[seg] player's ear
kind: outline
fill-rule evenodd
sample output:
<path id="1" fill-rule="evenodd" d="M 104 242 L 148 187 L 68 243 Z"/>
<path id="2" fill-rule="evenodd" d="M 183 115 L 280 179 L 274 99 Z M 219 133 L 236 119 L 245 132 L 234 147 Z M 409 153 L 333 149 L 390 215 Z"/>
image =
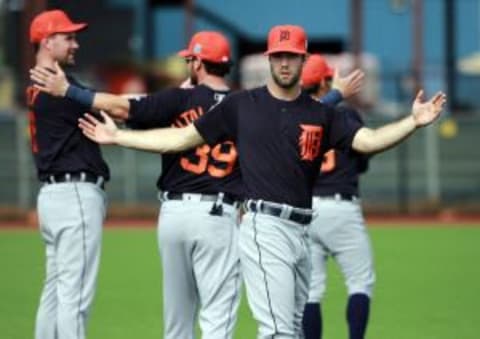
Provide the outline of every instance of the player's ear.
<path id="1" fill-rule="evenodd" d="M 328 85 L 326 79 L 324 78 L 322 79 L 321 79 L 319 83 L 319 87 L 322 89 L 327 89 L 328 86 L 326 85 Z"/>
<path id="2" fill-rule="evenodd" d="M 204 67 L 202 60 L 198 58 L 194 58 L 192 61 L 193 65 L 193 68 L 196 70 L 194 71 L 198 71 L 203 67 Z"/>
<path id="3" fill-rule="evenodd" d="M 56 34 L 54 34 L 44 38 L 40 41 L 40 45 L 45 49 L 50 50 L 52 49 L 53 39 Z"/>

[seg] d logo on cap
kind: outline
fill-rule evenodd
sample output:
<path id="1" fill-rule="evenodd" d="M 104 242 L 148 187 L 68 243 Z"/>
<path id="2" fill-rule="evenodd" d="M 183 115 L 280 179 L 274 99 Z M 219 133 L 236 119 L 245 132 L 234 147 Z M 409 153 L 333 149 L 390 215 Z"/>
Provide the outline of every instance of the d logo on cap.
<path id="1" fill-rule="evenodd" d="M 284 30 L 280 32 L 280 42 L 285 40 L 289 40 L 290 38 L 290 31 L 286 30 Z"/>
<path id="2" fill-rule="evenodd" d="M 304 55 L 307 53 L 307 37 L 305 32 L 302 27 L 293 25 L 283 25 L 281 26 L 276 26 L 271 29 L 268 36 L 268 48 L 265 54 L 268 55 L 275 53 L 285 52 Z"/>

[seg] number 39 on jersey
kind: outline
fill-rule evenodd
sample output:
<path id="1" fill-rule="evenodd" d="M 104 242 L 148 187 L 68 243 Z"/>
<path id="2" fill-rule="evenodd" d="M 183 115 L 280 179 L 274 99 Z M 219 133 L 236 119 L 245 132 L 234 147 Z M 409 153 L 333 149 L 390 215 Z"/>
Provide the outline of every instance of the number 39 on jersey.
<path id="1" fill-rule="evenodd" d="M 183 169 L 192 173 L 199 175 L 207 172 L 211 177 L 221 178 L 227 176 L 232 172 L 238 156 L 237 150 L 233 142 L 229 141 L 217 145 L 212 148 L 206 144 L 196 148 L 194 156 L 187 157 L 187 156 L 181 158 L 180 163 Z"/>

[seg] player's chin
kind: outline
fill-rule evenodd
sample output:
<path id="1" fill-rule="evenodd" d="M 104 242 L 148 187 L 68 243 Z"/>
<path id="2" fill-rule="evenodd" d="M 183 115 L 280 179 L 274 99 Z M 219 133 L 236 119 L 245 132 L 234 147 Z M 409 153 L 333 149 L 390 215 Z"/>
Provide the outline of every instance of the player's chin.
<path id="1" fill-rule="evenodd" d="M 295 78 L 291 77 L 286 77 L 288 78 L 280 78 L 279 83 L 280 87 L 287 89 L 289 89 L 295 86 L 296 85 L 296 81 Z"/>
<path id="2" fill-rule="evenodd" d="M 75 65 L 75 58 L 73 54 L 71 54 L 67 56 L 63 62 L 66 65 L 71 65 L 69 66 Z"/>

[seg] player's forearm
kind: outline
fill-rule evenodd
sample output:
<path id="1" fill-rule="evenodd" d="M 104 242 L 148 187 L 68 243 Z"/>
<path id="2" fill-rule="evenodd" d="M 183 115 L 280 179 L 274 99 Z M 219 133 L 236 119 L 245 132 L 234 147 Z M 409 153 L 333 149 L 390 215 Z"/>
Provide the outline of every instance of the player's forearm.
<path id="1" fill-rule="evenodd" d="M 374 153 L 383 151 L 396 145 L 404 140 L 415 131 L 417 127 L 414 119 L 412 115 L 410 115 L 396 122 L 388 124 L 376 129 L 372 129 L 364 127 L 357 132 L 352 143 L 352 148 L 357 151 L 363 153 Z"/>
<path id="2" fill-rule="evenodd" d="M 125 97 L 117 95 L 106 93 L 96 92 L 94 98 L 92 107 L 96 109 L 105 111 L 109 115 L 113 118 L 116 119 L 126 120 L 129 116 L 130 104 L 129 100 Z"/>
<path id="3" fill-rule="evenodd" d="M 91 90 L 82 88 L 68 83 L 68 86 L 65 92 L 64 96 L 91 108 L 104 111 L 109 114 L 113 118 L 123 120 L 128 118 L 130 107 L 130 103 L 128 99 L 124 97 L 107 93 L 95 92 Z"/>
<path id="4" fill-rule="evenodd" d="M 174 153 L 183 151 L 204 143 L 204 142 L 198 133 L 186 133 L 186 128 L 168 128 L 154 129 L 142 131 L 136 130 L 118 130 L 114 137 L 114 143 L 123 146 L 148 151 L 163 153 Z"/>

